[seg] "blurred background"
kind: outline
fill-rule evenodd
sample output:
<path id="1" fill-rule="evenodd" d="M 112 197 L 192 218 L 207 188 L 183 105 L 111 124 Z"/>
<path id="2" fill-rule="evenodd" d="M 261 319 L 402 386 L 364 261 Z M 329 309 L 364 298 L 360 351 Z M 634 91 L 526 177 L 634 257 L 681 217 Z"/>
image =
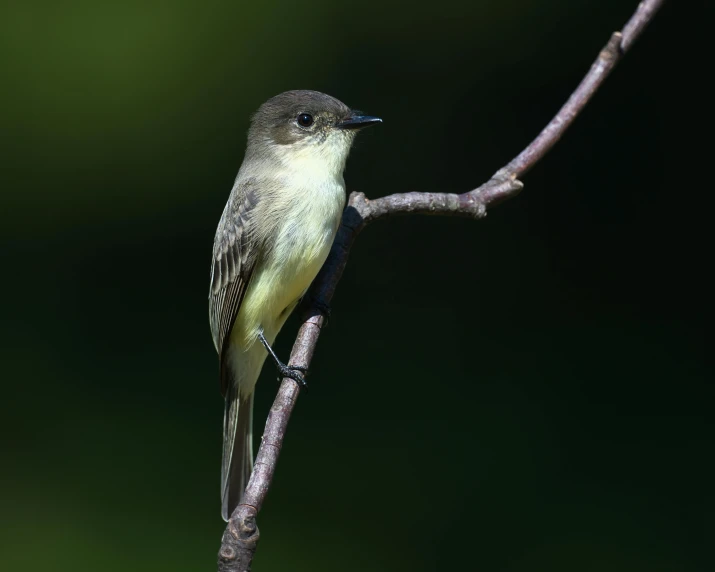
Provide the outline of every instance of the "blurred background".
<path id="1" fill-rule="evenodd" d="M 396 3 L 184 1 L 102 3 L 78 0 L 68 2 L 26 1 L 3 5 L 0 17 L 1 113 L 0 250 L 2 257 L 0 348 L 0 568 L 4 571 L 213 571 L 222 532 L 219 492 L 223 405 L 207 313 L 210 256 L 215 229 L 241 161 L 249 117 L 264 100 L 287 89 L 318 89 L 386 121 L 360 135 L 345 172 L 348 188 L 374 197 L 401 191 L 464 192 L 480 184 L 528 143 L 563 103 L 614 30 L 621 27 L 635 8 L 636 0 L 502 0 Z M 712 322 L 712 193 L 696 161 L 697 81 L 685 64 L 697 57 L 704 19 L 693 3 L 669 2 L 555 150 L 524 178 L 525 191 L 480 222 L 440 218 L 402 218 L 375 225 L 360 235 L 333 303 L 333 316 L 317 347 L 308 394 L 301 396 L 259 524 L 262 535 L 255 571 L 680 571 L 711 570 L 715 507 L 713 491 L 713 357 L 704 337 Z M 268 366 L 257 389 L 256 434 L 260 434 L 278 383 Z M 277 342 L 279 355 L 288 356 L 299 323 L 293 317 Z"/>

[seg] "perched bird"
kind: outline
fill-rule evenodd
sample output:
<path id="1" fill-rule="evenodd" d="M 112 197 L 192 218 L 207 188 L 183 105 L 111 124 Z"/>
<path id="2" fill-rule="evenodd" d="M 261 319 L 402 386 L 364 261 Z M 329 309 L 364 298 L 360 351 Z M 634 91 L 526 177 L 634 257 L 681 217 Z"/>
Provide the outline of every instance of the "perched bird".
<path id="1" fill-rule="evenodd" d="M 252 118 L 245 155 L 217 229 L 214 242 L 209 301 L 210 324 L 214 343 L 219 356 L 221 391 L 225 399 L 221 490 L 223 519 L 227 521 L 239 502 L 252 470 L 252 416 L 254 388 L 265 358 L 270 353 L 281 375 L 305 383 L 300 371 L 281 363 L 270 347 L 285 321 L 305 293 L 326 259 L 334 239 L 345 204 L 344 166 L 356 133 L 361 128 L 381 122 L 379 118 L 363 115 L 330 96 L 314 91 L 298 90 L 285 92 L 266 101 Z"/>

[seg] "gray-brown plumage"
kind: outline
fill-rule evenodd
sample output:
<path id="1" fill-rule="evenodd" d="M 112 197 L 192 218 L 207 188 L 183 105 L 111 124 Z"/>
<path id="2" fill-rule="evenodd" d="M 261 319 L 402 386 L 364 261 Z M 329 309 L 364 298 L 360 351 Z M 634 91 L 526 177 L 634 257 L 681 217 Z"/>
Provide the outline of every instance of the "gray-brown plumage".
<path id="1" fill-rule="evenodd" d="M 345 200 L 343 169 L 356 129 L 381 121 L 352 111 L 338 100 L 321 93 L 310 91 L 290 91 L 279 95 L 266 102 L 253 117 L 245 157 L 218 226 L 214 243 L 209 308 L 211 331 L 220 362 L 221 391 L 226 401 L 224 421 L 224 446 L 222 470 L 222 516 L 227 520 L 239 501 L 250 475 L 252 462 L 252 412 L 254 387 L 267 353 L 258 339 L 261 333 L 271 345 L 288 316 L 305 292 L 325 260 L 335 235 Z"/>

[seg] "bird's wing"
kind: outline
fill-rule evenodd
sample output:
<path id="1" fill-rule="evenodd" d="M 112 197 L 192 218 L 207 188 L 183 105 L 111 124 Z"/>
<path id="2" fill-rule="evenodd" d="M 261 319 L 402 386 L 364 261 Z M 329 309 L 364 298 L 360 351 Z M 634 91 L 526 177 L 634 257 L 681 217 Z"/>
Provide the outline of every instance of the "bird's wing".
<path id="1" fill-rule="evenodd" d="M 209 300 L 209 308 L 210 322 L 213 339 L 220 361 L 221 391 L 225 398 L 230 381 L 225 361 L 225 352 L 232 329 L 255 265 L 257 250 L 255 243 L 255 231 L 252 227 L 257 202 L 256 183 L 252 178 L 237 183 L 232 191 L 218 226 L 214 242 Z"/>

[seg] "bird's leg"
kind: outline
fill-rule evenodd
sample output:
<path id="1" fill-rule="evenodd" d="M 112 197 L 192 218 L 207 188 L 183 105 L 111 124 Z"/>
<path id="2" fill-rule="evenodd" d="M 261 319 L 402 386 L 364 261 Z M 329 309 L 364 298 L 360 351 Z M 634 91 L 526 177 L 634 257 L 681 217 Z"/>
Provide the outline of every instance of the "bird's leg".
<path id="1" fill-rule="evenodd" d="M 304 378 L 307 373 L 307 369 L 299 366 L 289 366 L 280 361 L 278 357 L 266 339 L 262 331 L 259 331 L 259 339 L 273 360 L 279 372 L 281 379 L 285 377 L 289 378 L 297 382 L 300 387 L 307 390 L 307 384 Z"/>

